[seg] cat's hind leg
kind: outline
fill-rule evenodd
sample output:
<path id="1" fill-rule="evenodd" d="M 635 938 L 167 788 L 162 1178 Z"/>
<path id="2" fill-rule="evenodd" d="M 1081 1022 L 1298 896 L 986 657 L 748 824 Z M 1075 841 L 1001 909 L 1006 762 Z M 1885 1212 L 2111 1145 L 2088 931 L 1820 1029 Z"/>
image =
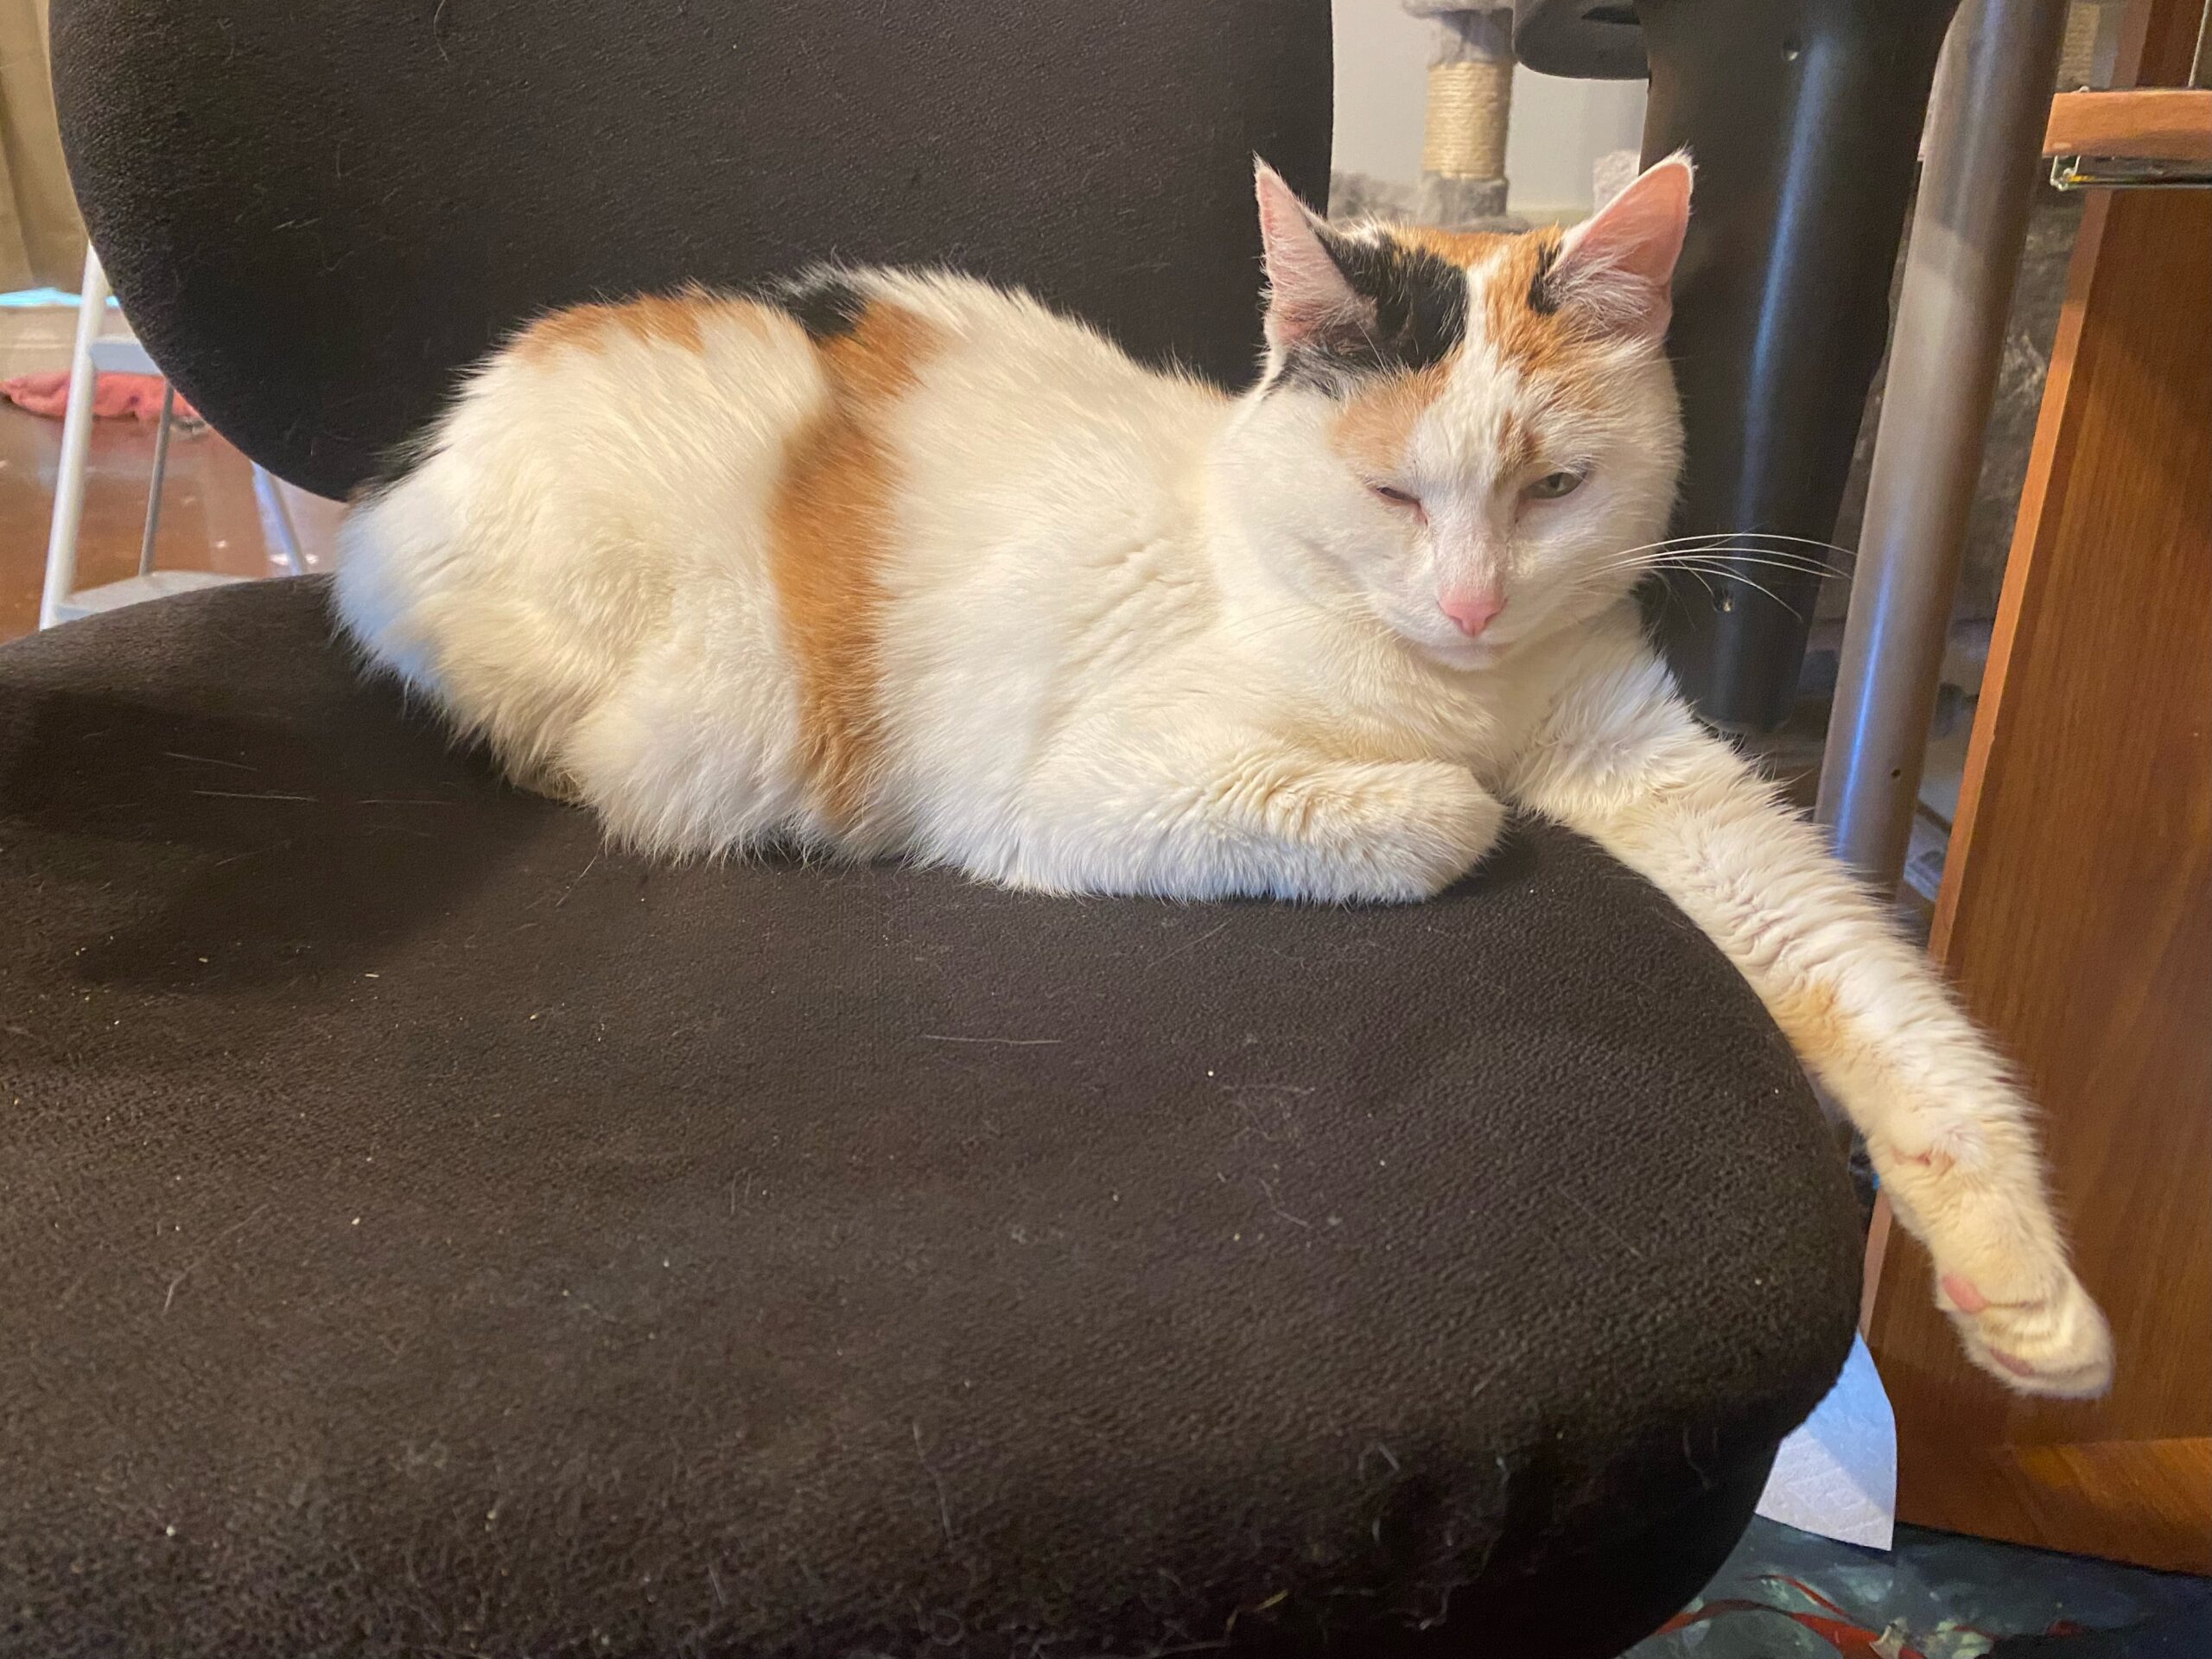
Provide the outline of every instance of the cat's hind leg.
<path id="1" fill-rule="evenodd" d="M 753 639 L 715 638 L 696 621 L 678 626 L 666 639 L 642 652 L 611 693 L 575 722 L 560 748 L 559 766 L 577 798 L 598 813 L 613 840 L 652 854 L 676 857 L 742 853 L 804 831 L 812 818 L 798 741 L 795 696 L 764 630 Z"/>

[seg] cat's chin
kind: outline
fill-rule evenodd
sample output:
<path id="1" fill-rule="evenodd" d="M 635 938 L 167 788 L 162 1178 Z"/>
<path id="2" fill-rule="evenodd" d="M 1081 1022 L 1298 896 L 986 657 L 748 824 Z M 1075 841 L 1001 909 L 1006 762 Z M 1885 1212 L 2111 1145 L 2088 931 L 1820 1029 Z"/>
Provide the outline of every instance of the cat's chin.
<path id="1" fill-rule="evenodd" d="M 1425 634 L 1401 633 L 1401 639 L 1412 652 L 1436 665 L 1458 671 L 1474 672 L 1497 666 L 1512 648 L 1512 639 L 1495 639 L 1486 635 L 1474 639 L 1459 636 L 1441 637 Z"/>
<path id="2" fill-rule="evenodd" d="M 1407 636 L 1407 648 L 1439 668 L 1447 668 L 1467 676 L 1496 666 L 1504 654 L 1504 646 L 1497 646 L 1487 639 L 1414 639 Z"/>

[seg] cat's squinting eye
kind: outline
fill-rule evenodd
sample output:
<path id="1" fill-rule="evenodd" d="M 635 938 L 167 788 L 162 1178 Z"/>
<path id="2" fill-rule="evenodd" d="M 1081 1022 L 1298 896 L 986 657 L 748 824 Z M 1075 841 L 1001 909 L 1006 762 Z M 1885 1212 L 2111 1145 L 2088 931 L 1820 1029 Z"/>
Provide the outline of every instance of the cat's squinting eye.
<path id="1" fill-rule="evenodd" d="M 1558 500 L 1573 493 L 1584 483 L 1586 474 L 1575 470 L 1560 470 L 1545 474 L 1527 486 L 1523 493 L 1525 499 L 1541 501 Z"/>
<path id="2" fill-rule="evenodd" d="M 1378 483 L 1370 485 L 1370 491 L 1381 499 L 1395 505 L 1415 508 L 1421 505 L 1419 497 L 1393 486 Z"/>

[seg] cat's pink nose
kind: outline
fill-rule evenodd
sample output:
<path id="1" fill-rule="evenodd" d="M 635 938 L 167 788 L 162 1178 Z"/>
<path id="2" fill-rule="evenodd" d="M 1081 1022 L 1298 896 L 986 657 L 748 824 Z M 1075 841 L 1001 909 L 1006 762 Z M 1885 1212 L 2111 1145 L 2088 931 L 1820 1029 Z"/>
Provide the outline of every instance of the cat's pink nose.
<path id="1" fill-rule="evenodd" d="M 1440 595 L 1440 607 L 1465 636 L 1473 638 L 1480 636 L 1504 607 L 1505 601 L 1495 589 L 1479 589 L 1459 593 L 1447 592 Z"/>

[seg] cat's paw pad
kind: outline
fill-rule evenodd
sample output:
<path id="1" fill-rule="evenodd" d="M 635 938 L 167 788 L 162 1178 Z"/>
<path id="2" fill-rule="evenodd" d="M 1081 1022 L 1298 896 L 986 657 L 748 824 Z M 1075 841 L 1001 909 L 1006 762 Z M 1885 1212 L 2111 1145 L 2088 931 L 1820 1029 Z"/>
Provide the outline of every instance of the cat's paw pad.
<path id="1" fill-rule="evenodd" d="M 2088 1398 L 2103 1395 L 2110 1386 L 2113 1367 L 2111 1338 L 2104 1316 L 2070 1271 L 2062 1268 L 2048 1291 L 2009 1300 L 1996 1300 L 1965 1274 L 1952 1271 L 1939 1275 L 1936 1304 L 1951 1319 L 1971 1360 L 2018 1391 L 2059 1397 Z"/>

